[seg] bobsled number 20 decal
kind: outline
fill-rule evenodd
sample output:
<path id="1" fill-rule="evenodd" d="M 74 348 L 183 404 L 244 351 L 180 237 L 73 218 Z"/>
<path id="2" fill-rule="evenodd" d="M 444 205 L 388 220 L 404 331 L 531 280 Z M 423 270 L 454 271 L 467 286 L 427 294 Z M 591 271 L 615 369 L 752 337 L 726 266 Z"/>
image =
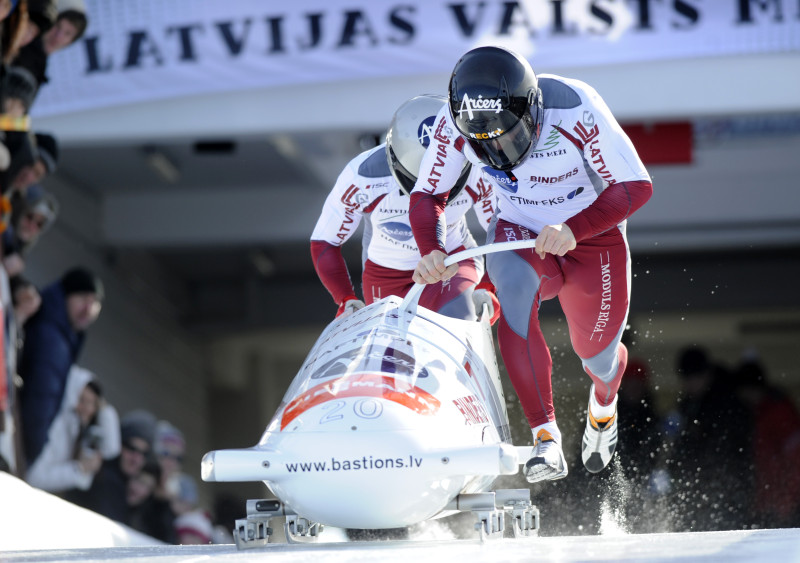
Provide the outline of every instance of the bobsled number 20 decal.
<path id="1" fill-rule="evenodd" d="M 292 420 L 310 408 L 332 400 L 350 397 L 377 397 L 393 401 L 422 415 L 431 415 L 436 413 L 440 406 L 440 401 L 428 392 L 416 386 L 406 384 L 391 377 L 375 374 L 362 374 L 358 375 L 341 377 L 331 381 L 323 383 L 311 388 L 291 401 L 284 410 L 281 420 L 281 431 L 285 428 Z"/>

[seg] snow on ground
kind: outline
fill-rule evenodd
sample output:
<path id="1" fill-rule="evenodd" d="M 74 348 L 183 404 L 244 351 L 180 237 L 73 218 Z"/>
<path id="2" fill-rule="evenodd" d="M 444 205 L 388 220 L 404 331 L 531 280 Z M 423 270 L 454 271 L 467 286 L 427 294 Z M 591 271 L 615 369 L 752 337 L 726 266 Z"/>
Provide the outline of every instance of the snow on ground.
<path id="1" fill-rule="evenodd" d="M 30 486 L 23 481 L 7 473 L 0 472 L 0 561 L 5 561 L 5 553 L 14 550 L 39 549 L 63 549 L 96 547 L 164 545 L 160 542 L 90 511 L 64 501 L 55 496 Z"/>
<path id="2" fill-rule="evenodd" d="M 447 561 L 499 563 L 518 561 L 567 562 L 674 562 L 679 561 L 727 563 L 746 562 L 762 562 L 800 563 L 800 529 L 648 534 L 626 534 L 617 527 L 603 531 L 603 535 L 492 540 L 483 544 L 477 540 L 454 540 L 437 520 L 418 528 L 409 541 L 343 542 L 342 533 L 332 533 L 328 543 L 308 544 L 275 543 L 259 549 L 239 551 L 232 545 L 182 546 L 164 545 L 125 527 L 38 490 L 7 474 L 0 473 L 0 560 L 4 563 L 56 562 L 63 561 L 111 562 L 140 560 L 155 563 L 170 563 L 211 560 L 221 562 L 269 561 L 273 563 L 380 562 L 440 563 Z"/>

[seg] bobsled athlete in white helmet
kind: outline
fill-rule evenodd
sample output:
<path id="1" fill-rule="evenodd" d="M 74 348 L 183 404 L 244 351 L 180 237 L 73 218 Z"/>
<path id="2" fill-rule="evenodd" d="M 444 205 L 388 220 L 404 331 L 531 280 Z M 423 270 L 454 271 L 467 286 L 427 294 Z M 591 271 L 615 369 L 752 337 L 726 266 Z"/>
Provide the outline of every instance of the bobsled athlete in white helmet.
<path id="1" fill-rule="evenodd" d="M 394 115 L 384 143 L 357 156 L 342 171 L 326 201 L 311 237 L 311 255 L 317 273 L 339 307 L 337 315 L 345 315 L 389 295 L 404 296 L 414 284 L 411 274 L 421 258 L 409 222 L 409 194 L 415 183 L 421 159 L 427 147 L 437 145 L 436 137 L 445 134 L 433 128 L 435 116 L 447 103 L 443 96 L 421 95 L 410 99 L 400 106 Z M 495 198 L 492 185 L 483 178 L 480 168 L 463 161 L 453 184 L 450 197 L 441 209 L 441 227 L 447 252 L 456 252 L 477 245 L 468 228 L 465 214 L 473 208 L 483 229 L 487 228 L 495 210 Z M 499 304 L 484 273 L 484 261 L 481 257 L 461 262 L 450 280 L 424 288 L 419 301 L 421 306 L 455 318 L 475 320 L 483 303 L 488 304 L 493 323 L 499 316 Z M 365 216 L 362 246 L 362 290 L 363 300 L 359 298 L 340 248 L 354 233 Z"/>
<path id="2" fill-rule="evenodd" d="M 453 266 L 445 268 L 443 262 L 450 249 L 442 246 L 437 226 L 442 209 L 465 161 L 471 162 L 492 177 L 499 209 L 488 231 L 487 242 L 536 239 L 536 248 L 487 254 L 487 270 L 503 309 L 497 331 L 501 355 L 533 433 L 534 449 L 524 469 L 529 482 L 564 478 L 568 472 L 554 410 L 551 380 L 552 360 L 539 323 L 539 304 L 557 296 L 568 324 L 572 345 L 592 383 L 581 451 L 585 469 L 596 474 L 608 464 L 617 445 L 617 393 L 627 361 L 627 350 L 621 341 L 628 314 L 631 281 L 630 258 L 625 232 L 626 220 L 652 196 L 652 182 L 635 149 L 596 90 L 581 81 L 550 75 L 536 76 L 527 60 L 506 49 L 490 46 L 469 50 L 456 64 L 449 83 L 449 104 L 437 117 L 435 131 L 453 134 L 438 143 L 455 148 L 441 155 L 432 145 L 422 160 L 418 181 L 411 195 L 411 226 L 423 257 L 415 270 L 414 281 L 437 284 L 453 275 Z"/>

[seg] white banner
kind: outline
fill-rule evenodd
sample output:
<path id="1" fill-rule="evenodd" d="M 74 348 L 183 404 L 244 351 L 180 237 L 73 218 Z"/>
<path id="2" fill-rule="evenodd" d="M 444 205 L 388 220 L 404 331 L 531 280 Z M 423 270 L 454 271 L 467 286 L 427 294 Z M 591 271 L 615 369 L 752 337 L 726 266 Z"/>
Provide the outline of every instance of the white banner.
<path id="1" fill-rule="evenodd" d="M 42 88 L 33 109 L 33 116 L 47 116 L 97 108 L 199 94 L 300 84 L 313 84 L 449 72 L 462 53 L 478 45 L 495 44 L 512 48 L 529 58 L 536 72 L 579 66 L 592 66 L 686 58 L 800 51 L 800 22 L 796 0 L 462 0 L 293 0 L 289 2 L 267 2 L 260 0 L 87 0 L 89 27 L 80 42 L 50 57 L 48 72 L 51 82 Z"/>

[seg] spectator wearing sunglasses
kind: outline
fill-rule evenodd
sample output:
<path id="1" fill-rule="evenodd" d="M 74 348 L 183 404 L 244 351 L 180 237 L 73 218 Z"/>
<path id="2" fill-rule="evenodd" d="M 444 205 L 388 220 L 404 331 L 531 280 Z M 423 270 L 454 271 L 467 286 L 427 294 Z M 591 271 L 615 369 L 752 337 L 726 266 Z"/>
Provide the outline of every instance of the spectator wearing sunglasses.
<path id="1" fill-rule="evenodd" d="M 152 448 L 157 421 L 156 417 L 147 410 L 135 410 L 122 417 L 121 426 L 122 447 L 119 456 L 104 462 L 96 476 L 89 490 L 76 492 L 68 497 L 70 501 L 121 523 L 128 524 L 130 515 L 128 500 L 128 485 L 130 480 L 138 477 L 148 462 L 153 461 Z"/>
<path id="2" fill-rule="evenodd" d="M 23 196 L 20 192 L 15 192 L 11 199 L 11 212 L 10 223 L 2 235 L 3 265 L 11 279 L 24 272 L 26 256 L 36 244 L 42 235 L 50 229 L 56 220 L 59 212 L 59 204 L 55 197 L 41 186 L 37 184 L 30 187 Z"/>
<path id="3" fill-rule="evenodd" d="M 15 191 L 23 193 L 30 187 L 41 182 L 56 171 L 59 159 L 59 142 L 53 135 L 41 132 L 37 132 L 32 134 L 28 133 L 15 141 L 16 137 L 9 136 L 9 146 L 12 162 L 8 169 L 3 176 L 3 192 Z"/>

